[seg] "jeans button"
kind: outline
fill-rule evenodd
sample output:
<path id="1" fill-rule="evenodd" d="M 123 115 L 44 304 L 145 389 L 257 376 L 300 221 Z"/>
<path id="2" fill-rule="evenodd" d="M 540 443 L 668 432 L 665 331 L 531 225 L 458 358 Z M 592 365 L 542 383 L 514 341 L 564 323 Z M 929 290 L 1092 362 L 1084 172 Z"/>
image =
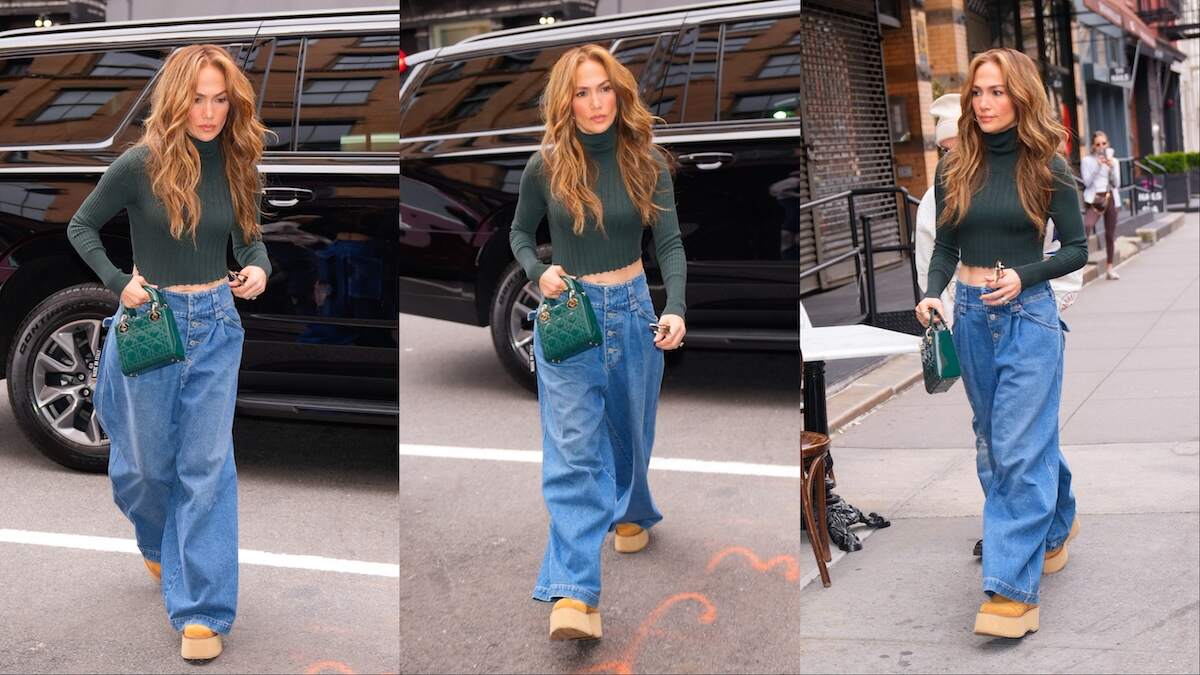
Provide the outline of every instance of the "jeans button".
<path id="1" fill-rule="evenodd" d="M 998 332 L 994 332 L 993 335 L 994 338 L 998 339 L 1000 336 Z"/>
<path id="2" fill-rule="evenodd" d="M 996 315 L 994 314 L 990 314 L 988 315 L 990 320 L 994 320 L 996 319 Z"/>

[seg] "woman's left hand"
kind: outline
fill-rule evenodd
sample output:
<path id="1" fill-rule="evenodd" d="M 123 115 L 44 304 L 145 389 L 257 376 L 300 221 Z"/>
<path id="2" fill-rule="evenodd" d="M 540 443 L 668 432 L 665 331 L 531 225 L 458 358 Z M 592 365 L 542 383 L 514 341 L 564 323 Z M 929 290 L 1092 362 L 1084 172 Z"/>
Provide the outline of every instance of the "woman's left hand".
<path id="1" fill-rule="evenodd" d="M 659 322 L 660 330 L 655 334 L 654 345 L 664 351 L 676 349 L 682 345 L 686 329 L 684 319 L 677 315 L 665 314 L 660 317 Z"/>
<path id="2" fill-rule="evenodd" d="M 241 269 L 240 274 L 245 277 L 244 281 L 239 279 L 229 282 L 231 291 L 236 297 L 248 300 L 254 300 L 265 290 L 267 278 L 265 271 L 260 267 L 251 265 Z"/>
<path id="3" fill-rule="evenodd" d="M 984 304 L 989 306 L 1002 305 L 1016 299 L 1022 289 L 1020 277 L 1014 270 L 1005 268 L 1001 271 L 999 281 L 993 276 L 985 278 L 989 288 L 995 289 L 990 293 L 979 296 Z"/>

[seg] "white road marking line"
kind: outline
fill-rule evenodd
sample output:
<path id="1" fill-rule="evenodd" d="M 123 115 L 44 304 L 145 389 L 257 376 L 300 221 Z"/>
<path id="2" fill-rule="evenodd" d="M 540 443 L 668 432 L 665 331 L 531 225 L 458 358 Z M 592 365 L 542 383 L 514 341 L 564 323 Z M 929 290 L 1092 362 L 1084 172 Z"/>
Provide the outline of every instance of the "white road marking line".
<path id="1" fill-rule="evenodd" d="M 650 469 L 655 470 L 716 474 L 776 477 L 800 479 L 800 469 L 799 465 L 785 465 L 656 457 L 651 457 Z M 532 451 L 411 444 L 400 444 L 400 456 L 407 456 L 540 463 L 543 455 L 540 451 Z"/>
<path id="2" fill-rule="evenodd" d="M 239 564 L 335 572 L 394 578 L 399 578 L 399 565 L 305 555 L 285 554 L 239 548 Z M 141 555 L 135 540 L 109 537 L 33 531 L 0 528 L 0 543 L 28 544 L 98 551 L 126 553 Z"/>

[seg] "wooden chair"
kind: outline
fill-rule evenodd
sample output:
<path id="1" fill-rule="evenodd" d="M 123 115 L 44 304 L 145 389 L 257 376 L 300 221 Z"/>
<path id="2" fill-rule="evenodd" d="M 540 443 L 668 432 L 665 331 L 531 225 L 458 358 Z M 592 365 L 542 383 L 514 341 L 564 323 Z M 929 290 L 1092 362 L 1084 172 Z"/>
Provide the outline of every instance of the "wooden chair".
<path id="1" fill-rule="evenodd" d="M 826 491 L 825 486 L 826 460 L 831 440 L 824 434 L 801 430 L 801 510 L 824 588 L 832 584 L 826 563 L 831 561 L 830 543 L 827 526 Z M 801 379 L 803 383 L 803 355 L 800 356 Z"/>
<path id="2" fill-rule="evenodd" d="M 824 480 L 825 472 L 825 460 L 829 447 L 829 438 L 825 435 L 807 431 L 801 431 L 801 509 L 809 535 L 810 541 L 824 588 L 832 584 L 826 563 L 831 561 L 830 543 L 827 526 L 826 493 Z"/>

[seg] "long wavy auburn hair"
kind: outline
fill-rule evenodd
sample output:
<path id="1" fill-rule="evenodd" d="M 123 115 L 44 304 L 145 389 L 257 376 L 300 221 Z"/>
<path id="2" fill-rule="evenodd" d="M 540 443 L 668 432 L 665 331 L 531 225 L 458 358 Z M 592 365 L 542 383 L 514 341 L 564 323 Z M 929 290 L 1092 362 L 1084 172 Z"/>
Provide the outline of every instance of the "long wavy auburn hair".
<path id="1" fill-rule="evenodd" d="M 154 195 L 164 203 L 172 236 L 178 240 L 186 228 L 194 242 L 201 213 L 201 208 L 196 189 L 200 179 L 200 155 L 187 137 L 188 117 L 196 91 L 198 74 L 203 67 L 211 65 L 222 71 L 230 104 L 227 118 L 219 136 L 235 219 L 241 228 L 246 244 L 262 237 L 258 221 L 259 196 L 262 192 L 262 178 L 256 167 L 263 154 L 265 127 L 255 114 L 255 96 L 253 87 L 225 49 L 210 43 L 181 47 L 168 57 L 153 90 L 150 113 L 145 122 L 143 135 L 138 144 L 148 147 L 147 170 Z"/>
<path id="2" fill-rule="evenodd" d="M 1016 115 L 1019 150 L 1016 168 L 1017 189 L 1022 208 L 1036 227 L 1039 236 L 1043 236 L 1055 179 L 1050 167 L 1055 156 L 1063 157 L 1059 152 L 1060 143 L 1067 137 L 1067 130 L 1054 116 L 1035 64 L 1024 53 L 1008 48 L 995 48 L 979 54 L 972 59 L 961 93 L 961 114 L 958 125 L 958 146 L 943 158 L 944 208 L 937 225 L 957 225 L 969 210 L 973 195 L 980 190 L 986 177 L 985 151 L 982 132 L 974 116 L 971 92 L 978 69 L 984 63 L 994 63 L 1003 75 L 1006 94 L 1013 103 Z"/>
<path id="3" fill-rule="evenodd" d="M 592 215 L 599 230 L 603 231 L 603 205 L 593 189 L 599 169 L 588 161 L 583 147 L 577 138 L 572 103 L 576 89 L 575 76 L 578 66 L 590 59 L 604 68 L 617 96 L 614 124 L 618 125 L 615 153 L 625 189 L 640 215 L 644 225 L 649 226 L 657 221 L 657 212 L 666 210 L 652 203 L 661 167 L 652 155 L 656 151 L 670 166 L 671 154 L 652 142 L 652 126 L 655 118 L 638 97 L 636 78 L 602 46 L 589 44 L 570 49 L 561 56 L 552 69 L 540 102 L 540 113 L 545 125 L 541 146 L 541 154 L 552 194 L 572 216 L 574 233 L 582 234 L 585 227 L 585 212 Z"/>

